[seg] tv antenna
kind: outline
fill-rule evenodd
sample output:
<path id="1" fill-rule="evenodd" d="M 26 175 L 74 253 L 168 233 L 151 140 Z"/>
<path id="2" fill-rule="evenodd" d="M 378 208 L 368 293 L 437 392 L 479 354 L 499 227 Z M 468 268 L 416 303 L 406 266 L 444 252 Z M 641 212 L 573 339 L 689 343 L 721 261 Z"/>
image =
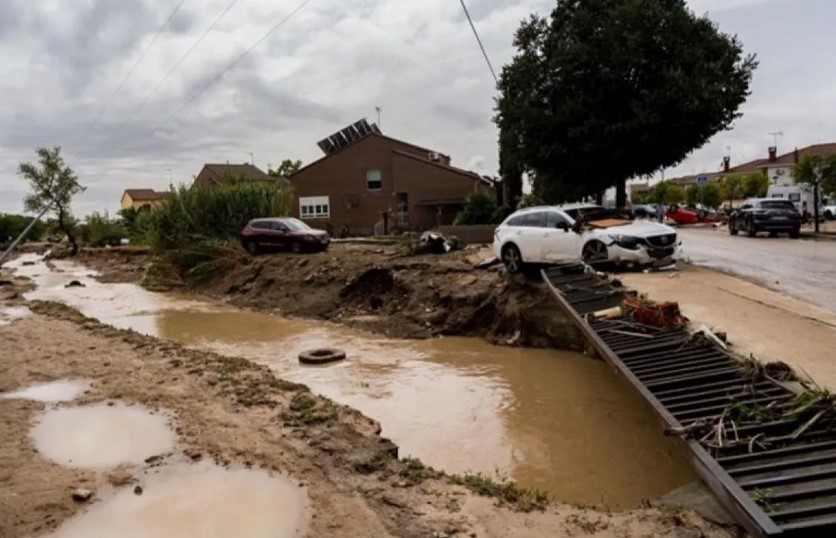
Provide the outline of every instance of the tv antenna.
<path id="1" fill-rule="evenodd" d="M 773 144 L 777 149 L 777 140 L 780 135 L 781 138 L 784 134 L 785 133 L 781 130 L 782 131 L 777 131 L 769 132 L 768 134 L 773 137 Z"/>

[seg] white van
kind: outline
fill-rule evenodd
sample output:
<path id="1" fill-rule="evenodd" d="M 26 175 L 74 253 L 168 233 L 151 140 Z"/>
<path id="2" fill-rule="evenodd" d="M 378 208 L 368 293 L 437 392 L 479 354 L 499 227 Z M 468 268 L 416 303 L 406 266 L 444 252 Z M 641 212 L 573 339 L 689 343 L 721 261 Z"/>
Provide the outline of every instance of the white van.
<path id="1" fill-rule="evenodd" d="M 805 184 L 797 184 L 795 185 L 774 185 L 769 187 L 767 194 L 767 198 L 772 198 L 788 200 L 793 203 L 798 211 L 807 219 L 813 216 L 815 199 L 813 186 Z M 823 198 L 819 196 L 819 214 L 823 216 L 824 212 L 822 202 Z"/>

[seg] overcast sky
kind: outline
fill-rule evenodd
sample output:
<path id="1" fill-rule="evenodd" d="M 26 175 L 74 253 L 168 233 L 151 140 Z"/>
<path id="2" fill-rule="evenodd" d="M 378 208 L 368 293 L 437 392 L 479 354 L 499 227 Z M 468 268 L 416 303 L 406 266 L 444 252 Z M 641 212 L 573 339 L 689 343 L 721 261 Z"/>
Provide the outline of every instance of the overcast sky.
<path id="1" fill-rule="evenodd" d="M 264 169 L 286 157 L 310 162 L 322 155 L 315 142 L 361 117 L 376 120 L 375 106 L 381 106 L 383 133 L 450 154 L 455 165 L 494 175 L 497 167 L 496 128 L 491 121 L 495 87 L 457 0 L 313 0 L 200 97 L 171 120 L 165 121 L 232 61 L 299 5 L 299 0 L 238 0 L 205 39 L 141 108 L 137 107 L 232 0 L 186 0 L 129 78 L 125 78 L 180 0 L 0 0 L 0 211 L 20 211 L 27 184 L 15 173 L 20 160 L 33 160 L 35 146 L 58 144 L 88 190 L 74 204 L 81 216 L 97 209 L 115 211 L 124 188 L 166 188 L 168 184 L 191 180 L 205 162 L 245 162 L 253 151 L 256 164 Z M 833 0 L 689 0 L 697 14 L 708 13 L 725 32 L 738 34 L 748 51 L 757 53 L 761 63 L 742 117 L 732 131 L 722 133 L 666 176 L 717 169 L 729 145 L 734 163 L 766 155 L 770 131 L 783 130 L 779 151 L 836 138 L 836 39 L 830 31 L 836 12 Z M 467 0 L 496 71 L 513 55 L 511 42 L 518 23 L 530 13 L 548 14 L 555 0 Z"/>

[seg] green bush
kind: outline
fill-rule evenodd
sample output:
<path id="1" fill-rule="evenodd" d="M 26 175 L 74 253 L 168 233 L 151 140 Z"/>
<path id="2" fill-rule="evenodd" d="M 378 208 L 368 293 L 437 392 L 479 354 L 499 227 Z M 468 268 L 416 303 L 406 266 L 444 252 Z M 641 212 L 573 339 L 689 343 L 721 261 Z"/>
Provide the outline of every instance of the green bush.
<path id="1" fill-rule="evenodd" d="M 95 212 L 85 218 L 85 223 L 79 226 L 80 238 L 82 242 L 90 246 L 96 247 L 113 246 L 119 245 L 121 240 L 129 235 L 124 226 L 120 221 L 110 218 L 107 212 L 103 214 Z"/>
<path id="2" fill-rule="evenodd" d="M 250 220 L 257 218 L 287 216 L 290 211 L 292 193 L 277 183 L 241 181 L 204 188 L 178 187 L 170 198 L 157 207 L 149 214 L 138 216 L 135 222 L 135 232 L 140 241 L 147 243 L 186 280 L 208 280 L 243 262 L 246 257 L 238 245 L 239 233 Z"/>
<path id="3" fill-rule="evenodd" d="M 0 243 L 11 242 L 19 236 L 32 221 L 33 217 L 15 214 L 0 214 Z M 38 241 L 43 238 L 47 230 L 47 226 L 43 221 L 39 221 L 32 229 L 25 240 L 32 241 Z"/>
<path id="4" fill-rule="evenodd" d="M 456 217 L 454 223 L 458 225 L 482 225 L 495 223 L 495 219 L 497 215 L 498 209 L 496 202 L 493 196 L 480 192 L 475 192 L 469 196 L 466 206 Z"/>

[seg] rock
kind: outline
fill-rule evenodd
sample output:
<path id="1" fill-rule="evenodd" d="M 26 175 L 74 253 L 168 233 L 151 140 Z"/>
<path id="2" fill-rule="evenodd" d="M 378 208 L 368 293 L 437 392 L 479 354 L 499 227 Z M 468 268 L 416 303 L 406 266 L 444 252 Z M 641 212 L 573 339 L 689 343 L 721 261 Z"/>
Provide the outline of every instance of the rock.
<path id="1" fill-rule="evenodd" d="M 76 502 L 81 503 L 88 502 L 92 498 L 93 492 L 87 489 L 80 488 L 73 491 L 72 495 L 72 499 Z"/>
<path id="2" fill-rule="evenodd" d="M 36 262 L 32 261 L 23 261 L 21 264 L 21 266 L 34 266 Z"/>
<path id="3" fill-rule="evenodd" d="M 143 493 L 143 489 L 141 486 L 137 485 L 136 487 L 135 485 L 134 491 L 135 495 L 142 495 Z"/>
<path id="4" fill-rule="evenodd" d="M 73 280 L 69 282 L 69 283 L 65 285 L 65 288 L 78 287 L 86 287 L 84 284 L 77 280 Z"/>

